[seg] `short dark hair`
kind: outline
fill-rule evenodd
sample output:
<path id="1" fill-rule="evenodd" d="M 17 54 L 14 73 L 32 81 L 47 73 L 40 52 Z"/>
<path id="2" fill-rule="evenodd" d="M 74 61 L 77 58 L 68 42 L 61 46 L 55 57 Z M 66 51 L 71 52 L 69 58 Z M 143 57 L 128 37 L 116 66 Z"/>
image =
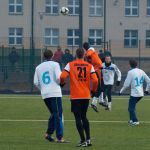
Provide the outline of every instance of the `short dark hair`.
<path id="1" fill-rule="evenodd" d="M 132 60 L 129 60 L 130 67 L 132 68 L 136 68 L 137 66 L 137 61 L 134 59 L 130 59 Z"/>
<path id="2" fill-rule="evenodd" d="M 76 51 L 76 55 L 78 59 L 79 57 L 79 59 L 84 57 L 84 50 L 82 48 L 78 48 Z"/>
<path id="3" fill-rule="evenodd" d="M 45 50 L 44 53 L 44 57 L 46 60 L 50 60 L 52 58 L 53 54 L 54 53 L 50 50 Z"/>
<path id="4" fill-rule="evenodd" d="M 90 44 L 88 42 L 84 42 L 83 44 L 83 48 L 86 50 L 88 50 L 90 48 Z"/>

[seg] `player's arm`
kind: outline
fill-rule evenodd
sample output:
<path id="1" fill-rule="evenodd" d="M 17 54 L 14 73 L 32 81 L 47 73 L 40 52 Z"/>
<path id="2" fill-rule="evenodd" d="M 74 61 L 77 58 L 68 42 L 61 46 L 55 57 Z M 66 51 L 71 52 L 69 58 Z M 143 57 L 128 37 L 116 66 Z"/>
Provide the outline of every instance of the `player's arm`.
<path id="1" fill-rule="evenodd" d="M 70 67 L 69 63 L 68 63 L 62 72 L 60 76 L 60 85 L 64 85 L 65 83 L 66 78 L 69 76 L 70 68 Z"/>
<path id="2" fill-rule="evenodd" d="M 34 85 L 40 90 L 41 89 L 39 80 L 37 70 L 35 70 L 34 79 Z"/>
<path id="3" fill-rule="evenodd" d="M 85 55 L 85 61 L 87 61 L 89 63 L 93 62 L 92 61 L 92 56 L 91 52 L 87 51 Z"/>
<path id="4" fill-rule="evenodd" d="M 95 72 L 94 67 L 92 65 L 91 71 L 90 78 L 91 76 L 92 84 L 92 92 L 96 92 L 98 85 L 98 79 Z"/>
<path id="5" fill-rule="evenodd" d="M 146 75 L 148 74 L 144 73 L 144 78 L 147 85 L 146 88 L 147 94 L 149 90 L 150 92 L 150 78 Z"/>
<path id="6" fill-rule="evenodd" d="M 60 84 L 60 76 L 61 74 L 60 65 L 57 63 L 55 67 L 56 82 L 58 82 L 56 83 Z"/>
<path id="7" fill-rule="evenodd" d="M 121 90 L 120 89 L 120 93 L 123 93 L 131 84 L 131 75 L 128 71 L 128 73 L 123 86 Z"/>
<path id="8" fill-rule="evenodd" d="M 115 64 L 115 68 L 114 68 L 117 75 L 117 81 L 121 81 L 121 72 L 117 66 Z"/>

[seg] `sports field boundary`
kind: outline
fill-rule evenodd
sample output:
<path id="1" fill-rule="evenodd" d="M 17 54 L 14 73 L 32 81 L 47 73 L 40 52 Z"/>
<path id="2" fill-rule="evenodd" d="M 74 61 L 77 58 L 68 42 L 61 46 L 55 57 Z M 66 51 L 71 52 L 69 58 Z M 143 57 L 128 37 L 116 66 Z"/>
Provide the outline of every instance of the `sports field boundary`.
<path id="1" fill-rule="evenodd" d="M 25 100 L 31 100 L 31 99 L 29 99 L 31 96 L 32 99 L 33 100 L 34 98 L 35 100 L 39 99 L 37 100 L 41 99 L 41 100 L 43 99 L 39 96 L 34 95 L 36 96 L 33 95 L 32 96 L 30 95 L 25 96 L 25 95 L 20 96 L 22 95 L 15 96 L 17 95 L 12 96 L 14 95 L 10 96 L 1 96 L 0 94 L 0 100 L 7 99 L 18 99 L 22 100 L 27 99 Z M 113 100 L 121 100 L 119 99 L 128 100 L 129 98 L 129 96 L 113 96 L 113 98 L 112 96 Z M 150 100 L 150 96 L 143 96 L 145 97 L 141 100 Z M 70 96 L 66 95 L 61 98 L 65 99 L 67 99 L 65 98 L 69 99 L 69 97 Z"/>
<path id="2" fill-rule="evenodd" d="M 48 120 L 44 120 L 43 118 L 43 120 L 39 120 L 25 119 L 19 119 L 21 120 L 17 119 L 0 119 L 0 122 L 48 122 Z M 119 121 L 113 120 L 115 121 L 111 120 L 113 121 L 101 120 L 102 121 L 98 120 L 97 121 L 95 120 L 90 120 L 91 123 L 129 123 L 126 121 Z M 150 121 L 140 121 L 140 123 L 150 124 Z M 63 120 L 66 122 L 73 122 L 76 120 Z"/>

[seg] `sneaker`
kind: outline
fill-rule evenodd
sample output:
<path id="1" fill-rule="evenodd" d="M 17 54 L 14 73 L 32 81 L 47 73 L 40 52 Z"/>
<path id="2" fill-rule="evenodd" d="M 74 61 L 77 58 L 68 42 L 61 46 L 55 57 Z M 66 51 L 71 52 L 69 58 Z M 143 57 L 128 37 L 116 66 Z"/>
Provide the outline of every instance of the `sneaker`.
<path id="1" fill-rule="evenodd" d="M 55 142 L 54 138 L 52 137 L 50 136 L 52 135 L 46 134 L 45 137 L 45 139 L 49 141 L 50 142 Z"/>
<path id="2" fill-rule="evenodd" d="M 108 105 L 104 102 L 99 102 L 99 105 L 104 106 L 102 107 L 107 107 Z"/>
<path id="3" fill-rule="evenodd" d="M 132 124 L 134 122 L 131 120 L 127 122 L 130 124 Z"/>
<path id="4" fill-rule="evenodd" d="M 92 104 L 91 103 L 91 107 L 95 112 L 99 112 L 97 108 L 97 106 L 96 106 Z"/>
<path id="5" fill-rule="evenodd" d="M 77 145 L 76 147 L 87 147 L 88 146 L 86 141 L 80 141 Z"/>
<path id="6" fill-rule="evenodd" d="M 134 122 L 130 123 L 132 126 L 138 126 L 139 124 L 139 122 Z"/>
<path id="7" fill-rule="evenodd" d="M 92 146 L 91 140 L 87 140 L 86 143 L 87 141 L 87 146 Z"/>
<path id="8" fill-rule="evenodd" d="M 63 139 L 65 138 L 60 138 L 59 140 L 57 137 L 56 142 L 59 143 L 68 143 L 70 142 Z"/>
<path id="9" fill-rule="evenodd" d="M 108 107 L 108 106 L 104 109 L 110 111 L 111 111 L 111 107 Z"/>

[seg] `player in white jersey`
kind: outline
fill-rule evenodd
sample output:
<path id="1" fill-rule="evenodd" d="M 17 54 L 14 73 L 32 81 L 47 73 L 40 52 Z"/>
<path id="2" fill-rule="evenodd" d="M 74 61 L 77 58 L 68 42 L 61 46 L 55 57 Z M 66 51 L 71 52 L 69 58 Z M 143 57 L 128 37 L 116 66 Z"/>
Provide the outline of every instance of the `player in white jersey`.
<path id="1" fill-rule="evenodd" d="M 114 84 L 114 77 L 116 72 L 117 76 L 117 80 L 116 85 L 118 86 L 120 85 L 121 77 L 121 73 L 117 66 L 111 62 L 111 56 L 106 56 L 105 59 L 105 61 L 102 66 L 102 72 L 104 84 L 104 99 L 107 95 L 108 100 L 108 104 L 107 105 L 106 110 L 111 110 L 112 100 L 112 87 Z"/>
<path id="2" fill-rule="evenodd" d="M 43 99 L 51 115 L 48 121 L 48 128 L 46 132 L 45 138 L 51 142 L 53 142 L 55 141 L 53 137 L 52 139 L 52 135 L 56 129 L 56 137 L 58 142 L 64 142 L 63 138 L 64 130 L 62 108 L 62 99 L 61 101 L 62 94 L 61 89 L 59 84 L 60 82 L 60 76 L 61 72 L 59 64 L 57 62 L 51 61 L 51 59 L 53 55 L 52 51 L 48 50 L 45 50 L 44 55 L 45 61 L 36 67 L 35 72 L 34 78 L 34 82 L 35 86 L 41 91 L 42 100 Z"/>
<path id="3" fill-rule="evenodd" d="M 139 124 L 136 114 L 136 110 L 135 112 L 136 105 L 141 99 L 144 95 L 143 86 L 144 80 L 147 84 L 147 85 L 145 93 L 149 93 L 148 92 L 150 89 L 150 79 L 143 70 L 137 68 L 137 62 L 134 60 L 130 60 L 129 62 L 131 69 L 132 70 L 129 70 L 125 81 L 123 86 L 121 90 L 120 89 L 120 94 L 123 93 L 125 89 L 127 89 L 130 85 L 131 89 L 131 94 L 129 99 L 128 112 L 129 110 L 130 119 L 129 123 L 132 125 L 139 125 Z"/>

